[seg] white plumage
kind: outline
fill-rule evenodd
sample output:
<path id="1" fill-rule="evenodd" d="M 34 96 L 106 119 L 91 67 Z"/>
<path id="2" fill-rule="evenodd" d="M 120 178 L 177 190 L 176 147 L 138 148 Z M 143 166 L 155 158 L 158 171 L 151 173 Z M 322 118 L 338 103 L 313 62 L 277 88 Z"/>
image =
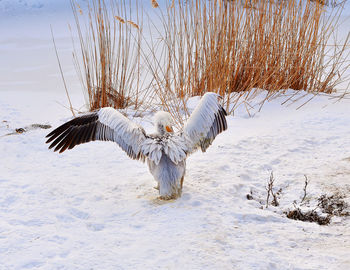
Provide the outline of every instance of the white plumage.
<path id="1" fill-rule="evenodd" d="M 178 132 L 174 133 L 172 128 L 173 122 L 169 113 L 165 112 L 157 112 L 155 116 L 155 121 L 156 133 L 152 134 L 147 134 L 143 128 L 133 122 L 113 108 L 106 107 L 90 113 L 77 117 L 62 125 L 47 135 L 48 138 L 47 143 L 52 142 L 49 148 L 55 147 L 54 151 L 62 152 L 82 143 L 96 140 L 109 141 L 114 141 L 127 153 L 130 158 L 147 162 L 150 172 L 158 183 L 160 198 L 165 199 L 173 199 L 181 196 L 182 188 L 185 172 L 187 156 L 200 148 L 204 153 L 209 146 L 218 134 L 227 129 L 226 117 L 226 113 L 218 101 L 218 95 L 214 93 L 206 93 L 201 99 L 199 103 L 182 129 Z"/>

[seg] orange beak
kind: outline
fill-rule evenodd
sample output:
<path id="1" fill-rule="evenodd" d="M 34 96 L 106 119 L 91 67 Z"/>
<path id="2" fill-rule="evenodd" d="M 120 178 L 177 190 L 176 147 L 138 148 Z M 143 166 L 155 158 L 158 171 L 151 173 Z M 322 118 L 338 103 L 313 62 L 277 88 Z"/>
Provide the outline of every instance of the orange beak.
<path id="1" fill-rule="evenodd" d="M 166 126 L 165 128 L 167 132 L 173 132 L 173 130 L 170 126 Z"/>

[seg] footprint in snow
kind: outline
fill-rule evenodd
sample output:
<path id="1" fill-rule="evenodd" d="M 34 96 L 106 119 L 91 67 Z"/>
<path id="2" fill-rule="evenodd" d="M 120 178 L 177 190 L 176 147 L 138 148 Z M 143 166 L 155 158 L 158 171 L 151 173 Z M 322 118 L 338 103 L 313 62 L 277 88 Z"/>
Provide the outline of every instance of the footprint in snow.
<path id="1" fill-rule="evenodd" d="M 67 237 L 59 236 L 60 235 L 56 235 L 52 237 L 52 239 L 51 237 L 49 241 L 54 243 L 61 244 L 65 243 L 67 241 Z"/>
<path id="2" fill-rule="evenodd" d="M 191 195 L 188 193 L 184 193 L 183 195 L 182 193 L 181 199 L 185 201 L 187 201 L 191 199 Z"/>
<path id="3" fill-rule="evenodd" d="M 37 268 L 43 266 L 44 264 L 43 262 L 35 261 L 31 261 L 33 262 L 29 262 L 21 266 L 23 267 L 20 268 L 24 269 L 28 269 Z"/>
<path id="4" fill-rule="evenodd" d="M 96 223 L 89 223 L 88 222 L 87 227 L 88 230 L 98 232 L 96 231 L 101 231 L 106 227 L 102 224 Z"/>
<path id="5" fill-rule="evenodd" d="M 194 203 L 193 201 L 191 205 L 195 207 L 197 207 L 201 205 L 202 203 L 199 201 L 194 201 Z"/>
<path id="6" fill-rule="evenodd" d="M 56 215 L 57 220 L 58 220 L 64 223 L 69 223 L 74 221 L 74 217 L 73 219 L 72 217 L 68 215 L 63 215 L 60 214 Z"/>
<path id="7" fill-rule="evenodd" d="M 77 218 L 85 220 L 89 218 L 89 214 L 87 213 L 74 208 L 71 208 L 70 210 L 70 214 Z"/>
<path id="8" fill-rule="evenodd" d="M 6 208 L 10 206 L 16 202 L 17 201 L 17 197 L 10 195 L 11 196 L 7 196 L 3 201 L 0 201 L 0 207 L 2 207 Z"/>

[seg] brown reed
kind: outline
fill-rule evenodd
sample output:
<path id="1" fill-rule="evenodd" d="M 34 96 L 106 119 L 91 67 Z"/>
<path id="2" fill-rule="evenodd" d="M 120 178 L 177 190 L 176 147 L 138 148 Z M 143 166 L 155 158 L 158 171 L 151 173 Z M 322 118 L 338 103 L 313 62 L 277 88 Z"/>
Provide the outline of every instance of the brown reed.
<path id="1" fill-rule="evenodd" d="M 159 6 L 158 2 L 155 0 L 151 0 L 152 7 L 154 8 L 158 8 Z"/>
<path id="2" fill-rule="evenodd" d="M 178 98 L 184 104 L 188 97 L 204 94 L 209 91 L 217 92 L 225 98 L 226 109 L 233 110 L 244 98 L 244 103 L 251 101 L 264 89 L 269 92 L 264 100 L 269 100 L 290 88 L 304 94 L 303 90 L 314 95 L 320 93 L 332 94 L 337 84 L 343 79 L 339 75 L 345 71 L 343 64 L 347 56 L 346 49 L 349 44 L 348 37 L 342 46 L 336 46 L 330 57 L 326 57 L 329 53 L 329 40 L 339 17 L 339 9 L 330 17 L 325 16 L 325 8 L 319 1 L 299 0 L 272 1 L 258 0 L 228 1 L 177 0 L 175 5 L 169 5 L 165 14 L 161 15 L 163 29 L 158 29 L 158 33 L 163 33 L 161 38 L 162 42 L 153 48 L 157 51 L 164 51 L 157 60 L 150 61 L 152 73 L 156 81 L 155 87 L 164 107 L 169 108 L 169 104 Z"/>
<path id="3" fill-rule="evenodd" d="M 91 0 L 87 1 L 87 12 L 84 16 L 81 10 L 80 6 L 76 5 L 74 0 L 70 1 L 75 18 L 77 30 L 79 38 L 80 51 L 75 50 L 73 54 L 77 70 L 79 75 L 84 89 L 87 94 L 90 110 L 94 110 L 101 107 L 111 106 L 117 108 L 125 108 L 132 105 L 136 108 L 140 106 L 142 101 L 141 97 L 143 93 L 140 76 L 141 72 L 141 30 L 139 13 L 136 11 L 136 16 L 132 17 L 132 10 L 128 10 L 127 6 L 131 7 L 133 2 L 138 10 L 138 1 L 128 1 L 123 0 L 119 1 L 109 0 L 110 5 L 107 6 L 104 0 Z"/>
<path id="4" fill-rule="evenodd" d="M 249 110 L 251 101 L 256 99 L 264 89 L 267 93 L 261 104 L 285 93 L 288 88 L 297 92 L 286 100 L 293 101 L 321 93 L 332 94 L 339 82 L 344 81 L 343 73 L 349 66 L 348 56 L 349 34 L 342 45 L 328 46 L 339 20 L 340 7 L 326 17 L 324 2 L 308 0 L 281 0 L 277 1 L 253 0 L 226 1 L 222 0 L 170 0 L 165 10 L 160 8 L 157 1 L 151 1 L 152 6 L 159 16 L 160 23 L 153 17 L 149 17 L 149 35 L 145 38 L 143 31 L 142 9 L 137 0 L 110 0 L 108 7 L 104 0 L 88 0 L 88 11 L 83 13 L 83 9 L 71 0 L 79 37 L 80 51 L 73 52 L 77 69 L 88 97 L 91 111 L 99 107 L 110 106 L 124 108 L 134 104 L 136 110 L 142 104 L 153 107 L 158 101 L 162 108 L 170 112 L 175 120 L 181 123 L 183 113 L 188 114 L 186 103 L 189 97 L 201 95 L 209 91 L 216 92 L 223 96 L 226 109 L 230 112 L 242 104 Z M 136 15 L 132 16 L 132 9 Z"/>

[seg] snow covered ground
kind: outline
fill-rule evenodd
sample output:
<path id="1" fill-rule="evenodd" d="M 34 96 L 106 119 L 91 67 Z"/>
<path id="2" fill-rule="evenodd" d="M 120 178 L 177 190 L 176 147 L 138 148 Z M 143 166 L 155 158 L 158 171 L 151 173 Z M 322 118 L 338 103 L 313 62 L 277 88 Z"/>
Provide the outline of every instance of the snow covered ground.
<path id="1" fill-rule="evenodd" d="M 189 158 L 183 196 L 176 201 L 164 202 L 157 200 L 158 193 L 153 187 L 155 183 L 144 164 L 131 160 L 113 143 L 96 142 L 80 146 L 61 155 L 48 150 L 44 138 L 48 131 L 39 129 L 16 135 L 2 136 L 18 128 L 38 123 L 56 126 L 69 119 L 71 113 L 60 105 L 66 98 L 60 93 L 47 93 L 0 91 L 0 155 L 0 269 L 146 269 L 163 268 L 211 269 L 348 269 L 350 265 L 348 254 L 350 249 L 350 218 L 333 218 L 331 225 L 325 226 L 287 219 L 282 212 L 293 208 L 293 200 L 300 202 L 303 195 L 304 173 L 310 180 L 308 195 L 312 206 L 320 195 L 341 192 L 349 198 L 350 186 L 349 181 L 350 167 L 348 147 L 350 143 L 350 129 L 349 100 L 322 108 L 321 98 L 298 112 L 293 108 L 280 107 L 276 101 L 267 105 L 263 112 L 250 119 L 243 115 L 228 116 L 229 130 L 219 136 L 205 154 L 197 153 Z M 265 188 L 271 171 L 275 172 L 275 190 L 282 188 L 279 207 L 260 208 L 265 205 L 266 195 Z M 253 200 L 247 200 L 246 195 L 252 191 Z M 79 100 L 81 95 L 75 95 L 73 101 Z M 146 128 L 151 129 L 150 124 L 145 122 Z"/>
<path id="2" fill-rule="evenodd" d="M 350 203 L 350 134 L 350 99 L 345 99 L 336 104 L 321 95 L 306 106 L 296 111 L 297 104 L 280 107 L 281 99 L 266 104 L 261 112 L 250 118 L 243 109 L 228 117 L 228 130 L 218 136 L 206 153 L 195 153 L 188 160 L 183 195 L 176 201 L 164 202 L 157 199 L 158 193 L 153 187 L 155 183 L 145 164 L 129 159 L 121 149 L 109 142 L 95 142 L 79 146 L 60 155 L 47 149 L 45 137 L 49 130 L 33 129 L 21 134 L 7 135 L 16 129 L 36 124 L 49 124 L 56 127 L 71 117 L 70 111 L 64 107 L 67 103 L 51 41 L 49 23 L 57 30 L 58 46 L 64 61 L 68 61 L 71 53 L 69 31 L 63 30 L 71 15 L 64 6 L 57 11 L 58 1 L 19 1 L 0 0 L 0 8 L 5 16 L 0 28 L 3 34 L 0 40 L 0 269 L 246 269 L 350 269 L 350 217 L 333 217 L 329 226 L 288 219 L 283 212 L 294 209 L 293 202 L 298 206 L 304 194 L 304 174 L 309 178 L 305 208 L 314 209 L 321 194 L 343 194 L 345 202 Z M 74 108 L 80 108 L 85 104 L 72 64 L 63 64 L 71 91 Z M 266 207 L 266 186 L 272 170 L 275 176 L 274 191 L 282 189 L 278 200 L 281 205 Z M 138 119 L 149 131 L 153 128 L 147 119 Z M 252 200 L 247 200 L 247 194 L 252 195 Z M 24 3 L 43 6 L 25 6 Z"/>

